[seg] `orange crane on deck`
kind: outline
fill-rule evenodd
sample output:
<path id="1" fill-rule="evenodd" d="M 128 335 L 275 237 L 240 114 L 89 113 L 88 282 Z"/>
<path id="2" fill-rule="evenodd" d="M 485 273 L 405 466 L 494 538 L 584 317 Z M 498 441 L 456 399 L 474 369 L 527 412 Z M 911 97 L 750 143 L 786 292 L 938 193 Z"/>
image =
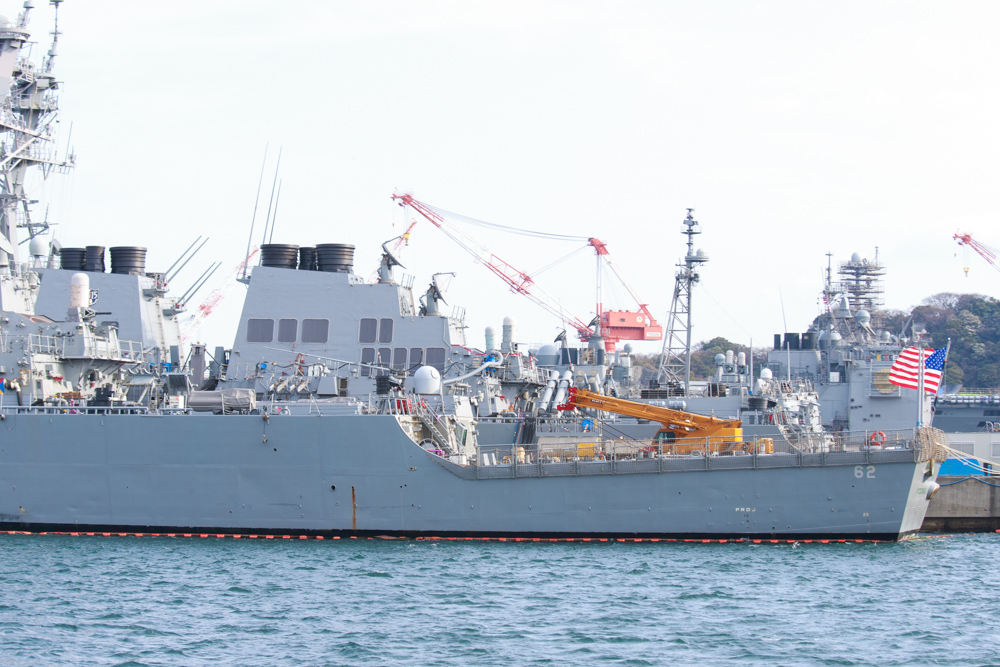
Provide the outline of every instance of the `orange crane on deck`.
<path id="1" fill-rule="evenodd" d="M 738 451 L 749 452 L 756 446 L 758 453 L 772 453 L 774 441 L 769 438 L 762 438 L 755 443 L 743 441 L 741 420 L 727 420 L 603 395 L 585 389 L 570 387 L 566 404 L 557 406 L 558 410 L 564 411 L 579 408 L 588 408 L 620 415 L 659 422 L 663 426 L 656 434 L 652 443 L 653 451 L 661 449 L 663 454 L 701 454 L 707 453 L 732 454 Z"/>

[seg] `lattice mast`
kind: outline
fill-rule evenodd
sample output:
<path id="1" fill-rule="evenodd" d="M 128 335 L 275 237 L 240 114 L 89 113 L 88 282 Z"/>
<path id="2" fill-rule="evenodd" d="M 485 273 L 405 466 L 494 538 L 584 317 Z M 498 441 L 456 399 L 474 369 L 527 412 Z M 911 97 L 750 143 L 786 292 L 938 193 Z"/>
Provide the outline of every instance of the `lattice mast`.
<path id="1" fill-rule="evenodd" d="M 840 280 L 838 287 L 839 291 L 849 295 L 852 306 L 856 309 L 863 309 L 873 312 L 882 310 L 884 306 L 882 278 L 885 274 L 885 267 L 881 264 L 877 247 L 873 260 L 861 258 L 856 252 L 848 262 L 840 262 L 838 269 Z"/>
<path id="2" fill-rule="evenodd" d="M 692 288 L 700 279 L 698 266 L 708 261 L 708 256 L 701 250 L 695 251 L 694 246 L 695 235 L 702 233 L 701 227 L 693 217 L 693 209 L 689 208 L 680 232 L 687 236 L 687 253 L 682 263 L 678 263 L 674 290 L 657 380 L 659 385 L 677 388 L 683 387 L 683 396 L 689 396 L 691 370 Z"/>
<path id="3" fill-rule="evenodd" d="M 53 145 L 57 123 L 59 82 L 54 78 L 53 69 L 61 33 L 58 27 L 58 8 L 62 0 L 50 0 L 56 16 L 51 45 L 40 68 L 36 69 L 22 47 L 30 44 L 27 30 L 28 16 L 34 2 L 26 2 L 16 24 L 0 24 L 0 84 L 8 93 L 0 108 L 0 217 L 0 248 L 17 262 L 18 228 L 26 228 L 29 239 L 43 234 L 50 228 L 47 219 L 32 220 L 29 207 L 33 202 L 26 193 L 25 180 L 29 168 L 38 167 L 43 181 L 54 172 L 64 173 L 74 166 L 75 157 L 71 152 L 65 159 L 58 156 Z"/>
<path id="4" fill-rule="evenodd" d="M 834 289 L 838 294 L 845 295 L 849 300 L 845 305 L 855 312 L 863 310 L 871 314 L 871 327 L 878 329 L 882 327 L 882 312 L 884 308 L 884 291 L 882 280 L 886 272 L 885 266 L 881 263 L 877 246 L 873 260 L 862 258 L 859 253 L 853 253 L 849 261 L 839 263 L 838 269 L 839 281 L 834 284 Z"/>

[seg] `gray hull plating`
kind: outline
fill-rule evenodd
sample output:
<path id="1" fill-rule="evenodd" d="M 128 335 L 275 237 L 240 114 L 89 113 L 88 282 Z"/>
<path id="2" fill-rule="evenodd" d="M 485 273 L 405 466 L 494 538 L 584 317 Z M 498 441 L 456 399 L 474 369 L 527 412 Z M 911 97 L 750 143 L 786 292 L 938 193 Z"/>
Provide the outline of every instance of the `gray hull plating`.
<path id="1" fill-rule="evenodd" d="M 0 425 L 0 523 L 5 530 L 188 529 L 308 533 L 433 535 L 615 535 L 720 537 L 765 536 L 896 539 L 919 529 L 926 510 L 923 463 L 914 463 L 911 451 L 860 465 L 834 464 L 774 468 L 766 460 L 757 468 L 668 471 L 654 458 L 643 472 L 609 474 L 574 474 L 566 469 L 519 478 L 509 466 L 461 467 L 433 456 L 409 440 L 393 416 L 279 416 L 265 422 L 260 415 L 201 416 L 143 415 L 57 415 L 9 413 Z"/>

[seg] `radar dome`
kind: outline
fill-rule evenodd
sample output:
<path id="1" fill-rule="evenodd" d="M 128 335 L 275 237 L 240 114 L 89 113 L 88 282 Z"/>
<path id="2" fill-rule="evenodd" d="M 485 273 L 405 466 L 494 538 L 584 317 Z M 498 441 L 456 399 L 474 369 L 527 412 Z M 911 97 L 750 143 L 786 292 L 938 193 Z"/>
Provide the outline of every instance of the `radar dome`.
<path id="1" fill-rule="evenodd" d="M 441 376 L 438 370 L 434 367 L 425 365 L 420 367 L 414 374 L 414 389 L 417 394 L 435 394 L 440 391 L 441 383 Z"/>
<path id="2" fill-rule="evenodd" d="M 852 254 L 851 259 L 851 263 L 856 264 L 858 264 L 862 262 L 862 258 L 860 254 L 856 252 Z"/>
<path id="3" fill-rule="evenodd" d="M 89 305 L 90 294 L 89 277 L 86 273 L 76 273 L 71 277 L 70 296 L 70 308 L 87 308 Z"/>
<path id="4" fill-rule="evenodd" d="M 624 353 L 627 354 L 631 354 L 633 350 L 633 346 L 631 344 L 627 343 L 626 343 L 623 348 Z"/>
<path id="5" fill-rule="evenodd" d="M 726 355 L 721 353 L 714 356 L 715 365 L 719 366 L 724 365 L 726 361 Z"/>
<path id="6" fill-rule="evenodd" d="M 864 310 L 859 310 L 855 315 L 856 320 L 861 324 L 868 324 L 871 319 L 871 315 L 868 311 Z"/>
<path id="7" fill-rule="evenodd" d="M 773 376 L 772 371 L 768 368 L 763 368 L 760 373 L 760 378 L 763 380 L 771 380 Z"/>
<path id="8" fill-rule="evenodd" d="M 31 239 L 29 243 L 29 254 L 34 257 L 46 256 L 49 252 L 49 243 L 44 238 L 36 236 Z"/>
<path id="9" fill-rule="evenodd" d="M 879 339 L 883 342 L 887 342 L 885 343 L 891 342 L 891 334 L 887 331 L 882 331 L 879 336 Z"/>
<path id="10" fill-rule="evenodd" d="M 550 344 L 546 344 L 539 348 L 536 354 L 536 358 L 539 364 L 547 366 L 552 365 L 557 365 L 559 361 L 560 349 L 554 345 Z"/>

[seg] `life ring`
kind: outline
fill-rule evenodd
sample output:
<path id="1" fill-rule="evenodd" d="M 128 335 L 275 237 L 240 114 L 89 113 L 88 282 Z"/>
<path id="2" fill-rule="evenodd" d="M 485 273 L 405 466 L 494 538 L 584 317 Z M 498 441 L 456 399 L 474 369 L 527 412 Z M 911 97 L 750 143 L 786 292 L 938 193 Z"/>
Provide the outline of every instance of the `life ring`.
<path id="1" fill-rule="evenodd" d="M 886 440 L 886 436 L 884 432 L 880 431 L 875 431 L 870 435 L 869 439 L 869 443 L 874 446 L 881 446 Z"/>

